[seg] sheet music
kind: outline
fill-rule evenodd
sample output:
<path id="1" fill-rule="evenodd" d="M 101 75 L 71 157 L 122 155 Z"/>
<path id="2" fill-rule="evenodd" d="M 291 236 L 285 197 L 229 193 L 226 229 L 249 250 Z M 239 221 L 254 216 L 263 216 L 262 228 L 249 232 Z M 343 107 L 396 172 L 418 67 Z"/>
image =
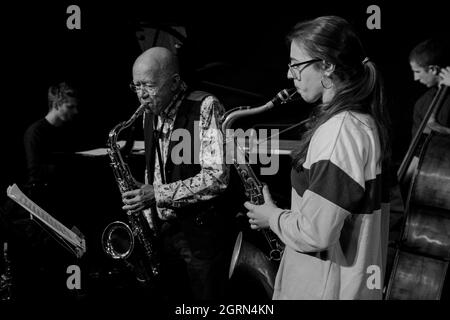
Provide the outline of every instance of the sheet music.
<path id="1" fill-rule="evenodd" d="M 135 140 L 133 144 L 132 152 L 135 154 L 145 154 L 145 144 L 143 140 Z"/>
<path id="2" fill-rule="evenodd" d="M 10 198 L 20 205 L 25 209 L 31 213 L 35 217 L 36 217 L 51 229 L 67 241 L 76 247 L 75 248 L 77 257 L 80 258 L 84 254 L 86 250 L 85 239 L 79 236 L 65 226 L 36 204 L 25 195 L 19 188 L 16 184 L 8 187 L 7 192 L 8 197 Z"/>
<path id="3" fill-rule="evenodd" d="M 94 149 L 83 151 L 76 152 L 76 154 L 78 154 L 88 156 L 104 156 L 108 154 L 108 148 L 98 148 Z M 117 143 L 120 149 L 122 149 L 125 145 L 126 141 L 122 140 L 121 140 L 117 142 Z"/>
<path id="4" fill-rule="evenodd" d="M 270 154 L 285 155 L 289 155 L 298 145 L 299 141 L 295 140 L 279 140 L 277 147 L 269 141 L 259 144 L 254 144 L 250 146 L 250 149 L 246 144 L 245 138 L 238 138 L 238 144 L 243 147 L 245 151 L 250 153 L 265 154 L 272 153 Z M 270 150 L 267 148 L 270 143 Z"/>
<path id="5" fill-rule="evenodd" d="M 254 153 L 261 153 L 266 154 L 269 152 L 267 146 L 270 143 L 270 153 L 273 154 L 284 155 L 288 155 L 298 146 L 299 140 L 284 140 L 278 140 L 278 149 L 273 144 L 269 142 L 263 143 L 259 145 L 253 145 L 253 147 L 248 150 L 250 148 L 244 147 L 247 152 Z M 145 148 L 144 141 L 140 140 L 135 140 L 132 150 L 133 154 L 140 154 L 145 152 Z M 245 138 L 238 138 L 238 142 L 241 146 L 245 146 Z"/>

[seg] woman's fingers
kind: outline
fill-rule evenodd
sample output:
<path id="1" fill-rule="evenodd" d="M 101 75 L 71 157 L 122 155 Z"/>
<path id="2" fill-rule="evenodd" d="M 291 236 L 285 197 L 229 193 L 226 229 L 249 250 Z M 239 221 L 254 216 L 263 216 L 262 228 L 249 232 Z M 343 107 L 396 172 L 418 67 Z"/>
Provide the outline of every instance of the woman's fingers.
<path id="1" fill-rule="evenodd" d="M 254 219 L 256 217 L 254 213 L 252 211 L 248 211 L 247 213 L 247 217 L 251 219 Z"/>
<path id="2" fill-rule="evenodd" d="M 244 207 L 249 210 L 253 210 L 255 207 L 255 205 L 247 201 L 247 202 L 244 203 Z"/>

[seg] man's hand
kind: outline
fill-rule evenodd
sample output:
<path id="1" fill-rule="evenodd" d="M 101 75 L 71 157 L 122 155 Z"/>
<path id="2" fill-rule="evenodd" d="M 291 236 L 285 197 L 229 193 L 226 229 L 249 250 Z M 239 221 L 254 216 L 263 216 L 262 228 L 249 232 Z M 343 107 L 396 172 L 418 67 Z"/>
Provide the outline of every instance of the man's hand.
<path id="1" fill-rule="evenodd" d="M 442 68 L 439 75 L 441 79 L 440 82 L 442 84 L 448 86 L 450 86 L 450 67 L 445 67 L 447 68 Z"/>
<path id="2" fill-rule="evenodd" d="M 122 196 L 123 203 L 126 204 L 122 208 L 123 210 L 128 211 L 136 212 L 148 208 L 153 204 L 155 200 L 154 189 L 152 185 L 142 184 L 139 189 L 128 191 L 123 193 Z"/>

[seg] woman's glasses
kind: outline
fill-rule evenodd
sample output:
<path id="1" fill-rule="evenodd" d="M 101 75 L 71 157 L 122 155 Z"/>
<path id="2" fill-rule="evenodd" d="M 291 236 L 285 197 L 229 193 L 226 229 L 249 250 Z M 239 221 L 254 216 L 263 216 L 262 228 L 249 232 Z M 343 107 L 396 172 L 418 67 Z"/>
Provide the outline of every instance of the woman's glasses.
<path id="1" fill-rule="evenodd" d="M 301 81 L 301 72 L 313 63 L 321 61 L 321 59 L 313 59 L 302 62 L 292 64 L 288 64 L 289 71 L 290 71 L 293 78 L 299 81 Z M 304 67 L 300 69 L 300 68 L 302 65 L 306 65 Z"/>

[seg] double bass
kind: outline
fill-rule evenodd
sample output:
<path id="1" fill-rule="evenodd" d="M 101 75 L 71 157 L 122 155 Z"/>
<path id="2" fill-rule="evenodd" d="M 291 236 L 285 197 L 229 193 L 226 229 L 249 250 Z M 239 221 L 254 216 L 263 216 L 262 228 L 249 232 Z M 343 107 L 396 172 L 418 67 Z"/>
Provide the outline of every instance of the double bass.
<path id="1" fill-rule="evenodd" d="M 414 138 L 398 172 L 398 179 L 401 185 L 407 185 L 407 194 L 405 210 L 406 215 L 401 238 L 397 246 L 392 272 L 390 276 L 385 299 L 390 300 L 437 300 L 441 299 L 450 258 L 450 129 L 436 122 L 436 117 L 446 98 L 448 87 L 441 84 Z"/>

